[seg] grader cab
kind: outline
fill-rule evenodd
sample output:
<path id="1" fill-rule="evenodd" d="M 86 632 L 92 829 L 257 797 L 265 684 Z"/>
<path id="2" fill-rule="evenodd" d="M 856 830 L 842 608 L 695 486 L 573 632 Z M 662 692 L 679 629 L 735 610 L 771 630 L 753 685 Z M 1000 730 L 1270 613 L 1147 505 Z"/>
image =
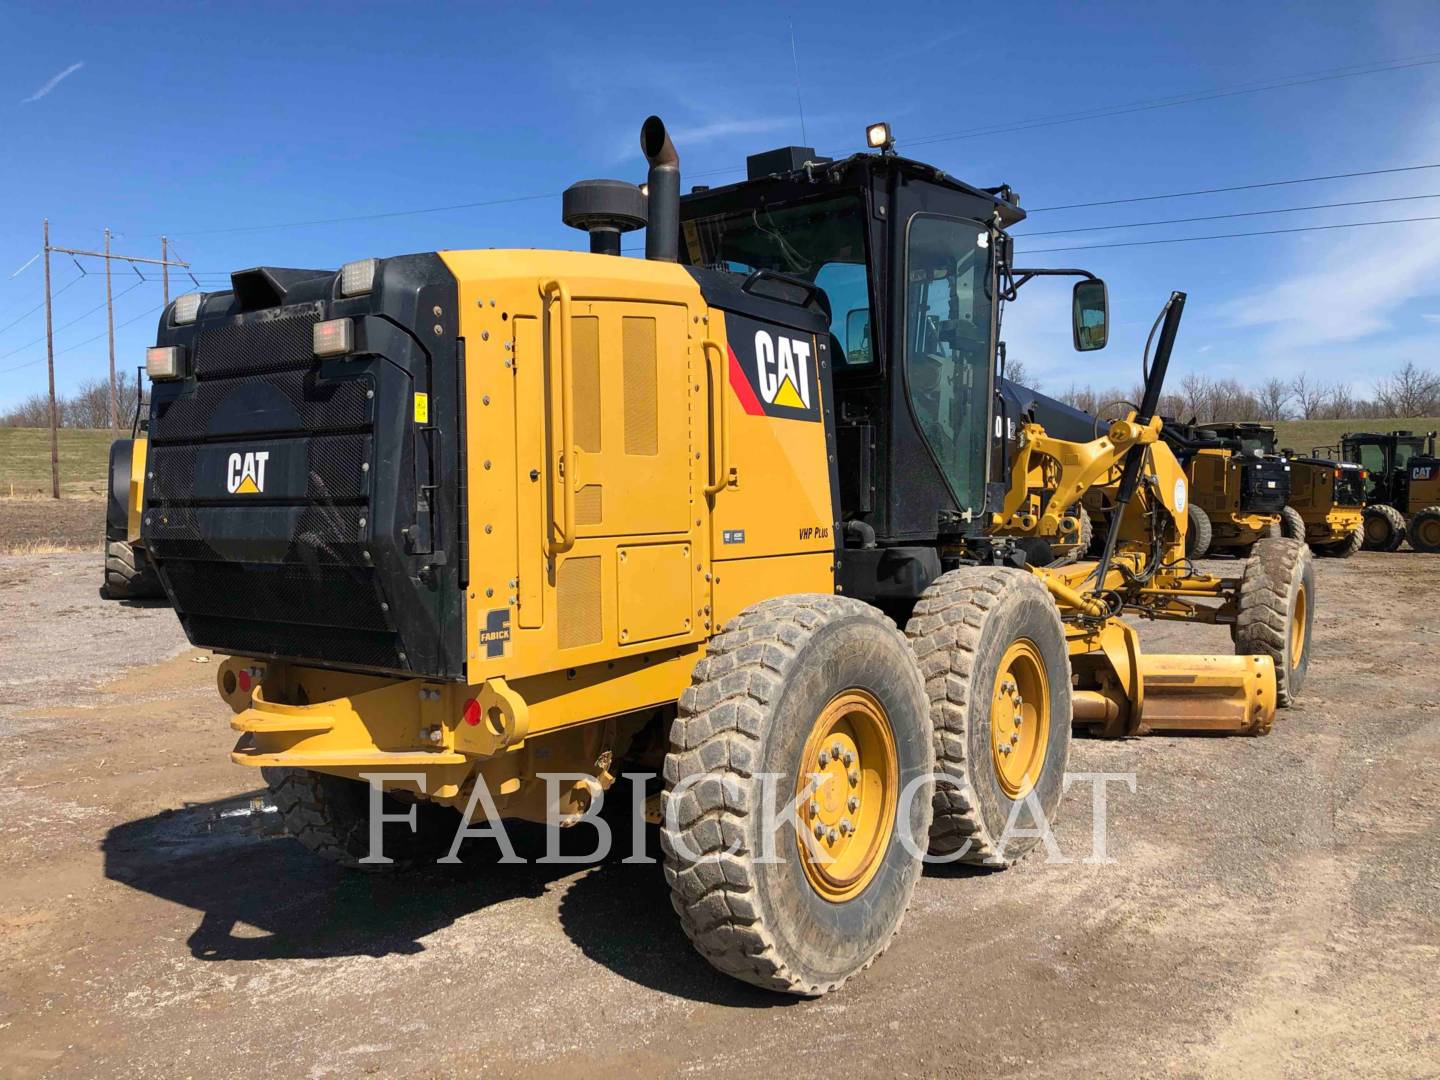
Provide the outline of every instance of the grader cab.
<path id="1" fill-rule="evenodd" d="M 895 153 L 883 129 L 867 152 L 833 162 L 796 149 L 752 159 L 750 180 L 679 198 L 679 158 L 661 121 L 643 125 L 648 194 L 618 181 L 584 182 L 566 193 L 565 220 L 589 231 L 591 252 L 460 250 L 352 261 L 337 271 L 262 267 L 234 273 L 230 290 L 180 298 L 167 308 L 147 360 L 154 383 L 142 533 L 191 642 L 229 655 L 217 677 L 239 738 L 232 759 L 261 770 L 293 833 L 316 853 L 364 870 L 459 855 L 461 821 L 568 820 L 591 813 L 620 776 L 661 776 L 653 800 L 673 903 L 696 948 L 719 969 L 778 992 L 823 994 L 867 966 L 897 931 L 925 852 L 1001 868 L 1029 849 L 1060 801 L 1073 723 L 1120 735 L 1158 728 L 1262 734 L 1304 679 L 1315 590 L 1307 551 L 1285 540 L 1269 541 L 1233 580 L 1200 575 L 1183 557 L 1187 487 L 1153 413 L 1185 298 L 1171 296 L 1141 408 L 1089 440 L 1062 439 L 1029 422 L 1008 442 L 995 395 L 999 304 L 1019 287 L 1006 230 L 1025 216 L 1009 188 L 977 188 Z M 1099 560 L 1037 568 L 1016 538 L 992 535 L 1025 502 L 1034 470 L 1053 477 L 1035 529 L 1043 538 L 1100 474 L 1118 472 L 1117 501 Z M 1229 624 L 1238 656 L 1145 656 L 1125 614 Z M 1075 295 L 1075 338 L 1081 349 L 1104 343 L 1105 296 L 1086 275 Z M 645 223 L 646 259 L 619 257 L 619 235 Z"/>

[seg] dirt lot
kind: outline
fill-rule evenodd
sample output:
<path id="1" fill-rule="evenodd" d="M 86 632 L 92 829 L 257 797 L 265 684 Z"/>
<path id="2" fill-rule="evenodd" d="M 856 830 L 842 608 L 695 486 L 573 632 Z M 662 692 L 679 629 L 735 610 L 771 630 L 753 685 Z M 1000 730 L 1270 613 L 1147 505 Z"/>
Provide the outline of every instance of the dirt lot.
<path id="1" fill-rule="evenodd" d="M 0 555 L 42 553 L 60 550 L 100 550 L 105 531 L 106 502 L 103 498 L 64 498 L 57 500 L 41 497 L 19 498 L 0 497 Z"/>
<path id="2" fill-rule="evenodd" d="M 479 851 L 464 868 L 397 881 L 358 879 L 316 863 L 276 830 L 248 772 L 227 762 L 231 733 L 211 686 L 214 664 L 196 662 L 168 610 L 101 603 L 93 555 L 0 558 L 0 866 L 0 1075 L 179 1076 L 623 1074 L 810 1075 L 839 1059 L 847 1075 L 1120 1076 L 1440 1076 L 1440 788 L 1433 782 L 1440 759 L 1440 556 L 1362 554 L 1345 563 L 1320 563 L 1320 610 L 1308 693 L 1266 739 L 1077 741 L 1070 769 L 1136 773 L 1136 792 L 1110 787 L 1110 865 L 1088 864 L 1092 819 L 1088 789 L 1072 792 L 1056 835 L 1069 864 L 1033 858 L 1002 874 L 932 870 L 922 879 L 907 923 L 886 957 L 839 993 L 815 1002 L 778 1000 L 723 979 L 692 954 L 670 911 L 658 866 L 495 866 Z M 1226 648 L 1224 631 L 1169 626 L 1145 629 L 1152 647 Z"/>

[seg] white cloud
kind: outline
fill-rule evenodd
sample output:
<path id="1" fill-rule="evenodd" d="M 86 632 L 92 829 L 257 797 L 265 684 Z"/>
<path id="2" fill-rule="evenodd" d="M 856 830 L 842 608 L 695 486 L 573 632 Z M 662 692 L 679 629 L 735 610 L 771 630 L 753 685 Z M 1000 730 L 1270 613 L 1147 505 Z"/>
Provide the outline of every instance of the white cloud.
<path id="1" fill-rule="evenodd" d="M 48 95 L 65 79 L 79 70 L 84 66 L 83 60 L 70 65 L 47 81 L 29 97 L 22 99 L 21 104 L 31 103 L 40 100 Z"/>

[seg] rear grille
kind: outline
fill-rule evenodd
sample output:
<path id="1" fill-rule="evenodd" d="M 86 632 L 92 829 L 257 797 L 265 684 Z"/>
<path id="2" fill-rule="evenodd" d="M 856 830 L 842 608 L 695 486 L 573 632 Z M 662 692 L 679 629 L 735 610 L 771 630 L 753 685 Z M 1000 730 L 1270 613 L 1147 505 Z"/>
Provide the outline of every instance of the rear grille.
<path id="1" fill-rule="evenodd" d="M 220 407 L 238 394 L 281 415 L 288 412 L 292 430 L 310 432 L 353 430 L 368 426 L 373 420 L 373 398 L 366 397 L 372 386 L 367 378 L 321 382 L 314 370 L 287 370 L 258 380 L 252 375 L 200 381 L 194 395 L 158 405 L 157 430 L 151 432 L 152 442 L 201 440 L 243 435 L 256 431 L 253 411 Z"/>
<path id="2" fill-rule="evenodd" d="M 313 361 L 313 326 L 320 320 L 321 309 L 318 303 L 298 312 L 282 309 L 288 314 L 265 318 L 250 317 L 242 322 L 234 322 L 202 331 L 197 335 L 194 348 L 194 372 L 200 379 L 210 379 L 231 375 L 252 375 L 311 365 Z"/>

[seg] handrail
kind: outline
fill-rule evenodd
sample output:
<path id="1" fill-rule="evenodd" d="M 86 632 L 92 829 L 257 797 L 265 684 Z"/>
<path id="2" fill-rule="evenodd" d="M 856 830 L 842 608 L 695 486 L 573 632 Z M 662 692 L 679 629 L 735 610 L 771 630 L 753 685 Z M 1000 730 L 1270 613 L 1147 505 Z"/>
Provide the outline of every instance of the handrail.
<path id="1" fill-rule="evenodd" d="M 714 496 L 726 487 L 729 481 L 729 447 L 728 410 L 725 406 L 725 380 L 727 352 L 717 341 L 707 337 L 702 343 L 702 350 L 707 357 L 708 377 L 711 400 L 711 429 L 714 433 L 714 452 L 711 456 L 711 478 L 703 490 L 707 496 Z M 708 364 L 709 351 L 713 349 L 717 356 L 714 364 Z"/>
<path id="2" fill-rule="evenodd" d="M 561 407 L 560 437 L 551 439 L 551 521 L 546 543 L 547 553 L 554 555 L 569 551 L 575 543 L 575 492 L 578 485 L 577 465 L 578 451 L 574 444 L 573 353 L 570 293 L 564 283 L 556 279 L 541 279 L 540 291 L 548 308 L 552 293 L 558 300 L 557 318 L 560 324 L 560 356 L 558 365 L 552 361 L 548 367 L 552 402 L 558 399 Z M 548 357 L 552 339 L 552 328 L 547 328 L 545 343 Z M 553 413 L 547 408 L 547 422 Z M 559 519 L 555 516 L 558 503 Z"/>

